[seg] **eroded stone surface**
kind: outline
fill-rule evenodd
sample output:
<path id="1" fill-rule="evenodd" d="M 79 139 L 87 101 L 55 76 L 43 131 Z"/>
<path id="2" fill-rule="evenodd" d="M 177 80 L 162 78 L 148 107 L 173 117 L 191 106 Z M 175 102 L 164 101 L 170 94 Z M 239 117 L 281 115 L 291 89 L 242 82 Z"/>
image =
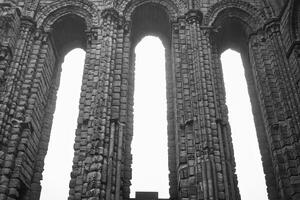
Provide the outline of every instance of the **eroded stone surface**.
<path id="1" fill-rule="evenodd" d="M 300 2 L 289 0 L 163 0 L 31 0 L 1 0 L 0 8 L 0 200 L 39 200 L 44 160 L 47 151 L 60 76 L 63 57 L 71 48 L 80 47 L 85 49 L 87 58 L 85 63 L 80 101 L 80 110 L 74 148 L 73 170 L 71 174 L 69 200 L 94 200 L 98 199 L 115 200 L 129 199 L 132 159 L 130 146 L 133 134 L 134 46 L 144 35 L 151 34 L 159 36 L 163 41 L 166 51 L 168 118 L 169 175 L 171 199 L 236 200 L 240 199 L 235 172 L 235 165 L 228 119 L 220 57 L 222 51 L 230 47 L 240 51 L 243 58 L 266 180 L 269 200 L 295 200 L 300 199 L 299 93 L 300 79 L 299 63 L 300 59 Z M 155 173 L 150 170 L 146 173 Z"/>

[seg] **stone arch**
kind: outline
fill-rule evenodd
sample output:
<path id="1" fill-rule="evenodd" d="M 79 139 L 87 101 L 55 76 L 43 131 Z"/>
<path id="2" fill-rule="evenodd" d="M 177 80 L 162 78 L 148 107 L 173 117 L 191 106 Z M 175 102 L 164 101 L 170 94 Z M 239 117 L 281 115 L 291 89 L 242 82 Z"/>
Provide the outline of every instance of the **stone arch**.
<path id="1" fill-rule="evenodd" d="M 176 4 L 175 4 L 171 1 L 149 0 L 134 0 L 126 4 L 119 5 L 118 10 L 120 10 L 120 12 L 122 12 L 126 20 L 130 20 L 132 16 L 132 15 L 136 9 L 137 8 L 140 6 L 151 3 L 159 5 L 163 8 L 168 15 L 171 21 L 176 20 L 179 15 L 181 14 Z"/>
<path id="2" fill-rule="evenodd" d="M 92 3 L 88 1 L 81 0 L 75 1 L 67 1 L 63 0 L 61 1 L 57 1 L 53 3 L 43 7 L 39 10 L 38 11 L 36 16 L 37 26 L 38 28 L 43 27 L 45 31 L 49 30 L 52 25 L 60 18 L 66 15 L 71 13 L 76 15 L 84 19 L 87 26 L 87 30 L 89 30 L 93 27 L 98 25 L 100 20 L 99 17 L 97 7 Z M 45 13 L 49 13 L 47 15 L 43 14 Z"/>
<path id="3" fill-rule="evenodd" d="M 264 48 L 266 40 L 262 32 L 266 19 L 264 15 L 260 13 L 258 9 L 247 3 L 232 1 L 225 1 L 224 3 L 220 2 L 213 6 L 205 17 L 205 24 L 214 28 L 211 34 L 211 38 L 214 54 L 220 57 L 221 53 L 228 48 L 232 48 L 240 53 L 242 58 L 245 72 L 245 76 L 248 87 L 248 91 L 250 99 L 256 129 L 256 133 L 262 158 L 262 161 L 268 193 L 270 199 L 275 199 L 274 197 L 278 195 L 276 192 L 277 186 L 274 181 L 269 181 L 275 179 L 275 175 L 272 158 L 272 154 L 269 149 L 269 142 L 265 123 L 263 120 L 263 111 L 260 105 L 261 100 L 260 91 L 261 89 L 257 87 L 258 78 L 255 76 L 257 66 L 255 58 L 249 59 L 255 50 L 251 49 L 253 45 L 251 41 L 253 37 L 260 41 L 256 44 Z"/>
<path id="4" fill-rule="evenodd" d="M 222 1 L 213 5 L 209 10 L 205 16 L 204 19 L 204 24 L 210 26 L 208 25 L 213 25 L 217 20 L 218 19 L 222 18 L 224 21 L 224 19 L 228 19 L 228 17 L 234 17 L 242 21 L 250 27 L 251 27 L 252 31 L 258 30 L 259 28 L 263 26 L 264 22 L 266 22 L 266 16 L 255 7 L 248 3 L 247 2 L 239 1 L 225 0 L 227 1 Z"/>
<path id="5" fill-rule="evenodd" d="M 257 8 L 246 2 L 239 2 L 228 0 L 214 4 L 207 13 L 204 18 L 204 25 L 209 26 L 214 28 L 214 33 L 210 36 L 225 37 L 227 35 L 218 34 L 226 29 L 233 34 L 240 36 L 238 37 L 233 37 L 229 36 L 226 40 L 223 39 L 221 43 L 225 43 L 227 42 L 233 45 L 241 47 L 241 41 L 244 42 L 244 49 L 246 49 L 247 42 L 250 35 L 262 29 L 266 21 L 266 16 L 260 12 Z M 230 30 L 230 26 L 236 31 Z M 244 38 L 238 38 L 242 36 Z M 240 44 L 235 44 L 239 42 Z M 236 41 L 229 41 L 234 40 Z"/>
<path id="6" fill-rule="evenodd" d="M 80 0 L 76 1 L 68 1 L 62 0 L 64 1 L 57 1 L 46 6 L 40 8 L 37 12 L 35 19 L 37 23 L 37 28 L 44 32 L 49 33 L 53 36 L 55 32 L 55 26 L 63 21 L 68 18 L 70 19 L 73 18 L 73 22 L 79 22 L 80 26 L 84 26 L 84 30 L 81 30 L 81 36 L 77 36 L 83 38 L 80 45 L 72 45 L 66 44 L 71 47 L 66 48 L 61 55 L 65 55 L 67 51 L 75 47 L 80 47 L 85 49 L 86 44 L 82 44 L 87 42 L 87 36 L 88 38 L 87 32 L 91 32 L 94 28 L 99 26 L 100 20 L 100 16 L 97 7 L 92 2 Z M 70 42 L 73 38 L 66 37 Z M 77 34 L 77 31 L 70 32 Z M 64 43 L 68 43 L 68 41 L 64 41 Z M 47 15 L 43 14 L 47 12 Z M 79 26 L 74 26 L 76 28 Z"/>
<path id="7" fill-rule="evenodd" d="M 171 33 L 171 25 L 170 21 L 172 13 L 169 12 L 173 10 L 168 10 L 165 6 L 159 3 L 154 3 L 150 1 L 146 3 L 144 2 L 133 7 L 128 9 L 126 14 L 129 15 L 124 17 L 129 19 L 131 22 L 131 38 L 133 46 L 138 43 L 138 41 L 148 34 L 156 35 L 161 39 L 165 46 L 170 43 Z"/>
<path id="8" fill-rule="evenodd" d="M 173 96 L 171 89 L 175 84 L 172 79 L 171 44 L 171 21 L 176 19 L 179 11 L 175 4 L 170 1 L 147 0 L 143 1 L 139 0 L 136 1 L 132 1 L 132 4 L 127 4 L 122 10 L 123 15 L 126 20 L 131 22 L 130 33 L 130 43 L 131 43 L 129 59 L 131 62 L 130 66 L 131 76 L 128 82 L 130 87 L 128 88 L 134 88 L 134 77 L 135 66 L 134 62 L 135 56 L 134 49 L 137 43 L 146 35 L 153 35 L 157 36 L 162 40 L 165 50 L 165 68 L 167 72 L 166 83 L 169 86 L 166 98 L 168 103 L 167 114 L 168 127 L 167 130 L 169 151 L 168 155 L 169 165 L 169 172 L 170 198 L 175 199 L 177 186 L 176 177 L 175 154 L 174 156 L 175 146 L 172 134 L 174 134 L 175 130 L 174 125 L 171 107 Z M 131 105 L 133 105 L 133 97 L 134 91 L 131 89 L 128 95 L 131 102 L 129 106 L 128 110 L 132 111 Z M 125 156 L 127 160 L 131 159 L 131 154 L 127 152 Z M 132 136 L 133 134 L 131 129 L 128 135 Z M 129 124 L 133 120 L 128 120 Z M 127 194 L 123 195 L 127 197 Z M 131 143 L 130 139 L 129 145 Z M 129 177 L 128 183 L 130 181 Z"/>
<path id="9" fill-rule="evenodd" d="M 88 50 L 89 47 L 88 42 L 88 32 L 93 30 L 99 23 L 98 11 L 94 4 L 88 1 L 81 0 L 75 1 L 70 1 L 62 0 L 48 4 L 38 10 L 34 20 L 35 20 L 37 28 L 35 35 L 41 42 L 40 51 L 43 52 L 45 59 L 41 59 L 35 67 L 37 68 L 41 68 L 41 76 L 44 77 L 48 76 L 45 82 L 47 86 L 40 91 L 46 100 L 43 103 L 45 110 L 38 114 L 41 116 L 41 121 L 39 122 L 40 130 L 39 129 L 40 139 L 37 148 L 36 157 L 34 163 L 34 172 L 33 177 L 38 177 L 33 180 L 27 194 L 28 199 L 39 199 L 41 189 L 40 182 L 42 175 L 44 164 L 44 160 L 48 149 L 49 139 L 51 135 L 51 128 L 56 101 L 56 97 L 61 75 L 61 66 L 65 55 L 72 49 L 79 47 Z M 66 32 L 63 31 L 62 27 L 66 27 Z M 48 73 L 45 69 L 49 69 Z"/>

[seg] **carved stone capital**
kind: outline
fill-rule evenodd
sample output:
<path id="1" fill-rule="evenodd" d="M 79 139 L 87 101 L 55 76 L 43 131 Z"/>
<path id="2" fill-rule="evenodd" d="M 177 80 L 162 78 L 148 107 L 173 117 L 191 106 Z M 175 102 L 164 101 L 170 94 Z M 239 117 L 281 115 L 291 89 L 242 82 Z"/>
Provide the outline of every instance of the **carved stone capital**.
<path id="1" fill-rule="evenodd" d="M 21 29 L 28 29 L 30 31 L 34 31 L 36 27 L 36 23 L 32 18 L 28 17 L 25 17 L 21 18 Z"/>
<path id="2" fill-rule="evenodd" d="M 101 17 L 104 19 L 109 19 L 109 18 L 114 21 L 118 21 L 120 17 L 118 12 L 114 9 L 113 8 L 109 8 L 104 10 L 103 10 L 101 14 Z"/>
<path id="3" fill-rule="evenodd" d="M 200 10 L 192 9 L 193 10 L 189 10 L 185 15 L 185 18 L 188 23 L 191 24 L 196 23 L 196 22 L 200 24 L 201 24 L 203 17 L 203 15 L 201 11 Z"/>
<path id="4" fill-rule="evenodd" d="M 123 29 L 124 31 L 124 33 L 128 33 L 130 31 L 131 23 L 131 22 L 126 20 L 123 16 L 119 15 L 119 14 L 115 9 L 111 8 L 110 8 L 102 11 L 101 15 L 103 19 L 107 20 L 109 19 L 115 22 L 116 22 L 118 30 L 119 29 Z"/>
<path id="5" fill-rule="evenodd" d="M 262 46 L 267 40 L 264 34 L 262 33 L 254 33 L 256 34 L 252 34 L 249 36 L 249 40 L 252 45 L 256 47 Z"/>
<path id="6" fill-rule="evenodd" d="M 277 18 L 273 18 L 264 25 L 264 31 L 265 29 L 266 33 L 271 34 L 276 32 L 280 32 L 280 20 Z"/>

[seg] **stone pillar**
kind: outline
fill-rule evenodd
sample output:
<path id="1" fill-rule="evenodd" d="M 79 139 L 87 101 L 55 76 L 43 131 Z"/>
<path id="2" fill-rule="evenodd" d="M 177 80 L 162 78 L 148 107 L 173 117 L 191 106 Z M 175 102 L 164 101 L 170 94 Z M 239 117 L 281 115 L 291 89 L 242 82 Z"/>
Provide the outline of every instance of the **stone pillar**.
<path id="1" fill-rule="evenodd" d="M 202 90 L 204 95 L 203 102 L 204 117 L 203 118 L 202 126 L 206 127 L 206 135 L 203 140 L 202 145 L 201 155 L 207 164 L 203 166 L 207 174 L 207 194 L 209 194 L 209 198 L 216 199 L 229 199 L 240 200 L 241 198 L 239 192 L 235 167 L 235 162 L 230 125 L 228 119 L 228 109 L 226 103 L 224 82 L 221 62 L 220 58 L 221 54 L 220 50 L 215 41 L 214 32 L 217 31 L 214 27 L 202 27 L 202 37 L 203 42 L 202 46 L 206 50 L 202 50 L 207 60 L 204 65 L 206 67 L 200 71 L 201 76 L 201 80 L 205 85 Z"/>
<path id="2" fill-rule="evenodd" d="M 178 199 L 240 199 L 235 172 L 235 166 L 232 148 L 230 130 L 227 117 L 227 109 L 224 102 L 223 92 L 216 83 L 220 83 L 220 75 L 215 70 L 220 67 L 219 58 L 211 56 L 210 32 L 209 28 L 200 26 L 202 15 L 198 10 L 191 10 L 186 14 L 185 18 L 179 18 L 177 22 L 173 24 L 173 47 L 175 67 L 176 91 L 177 142 L 178 189 Z"/>
<path id="3" fill-rule="evenodd" d="M 15 57 L 14 58 L 16 41 L 18 37 L 17 33 L 19 32 L 20 20 L 20 15 L 19 10 L 9 5 L 0 5 L 0 130 L 1 132 L 1 127 L 7 119 L 7 103 L 10 99 L 8 97 L 11 93 L 10 85 L 17 83 L 11 81 L 12 76 L 15 71 L 12 70 L 11 65 L 12 61 L 14 61 Z"/>
<path id="4" fill-rule="evenodd" d="M 102 78 L 105 76 L 105 69 L 101 60 L 106 53 L 100 49 L 104 46 L 105 41 L 101 38 L 103 32 L 97 27 L 93 27 L 85 33 L 87 33 L 86 64 L 85 62 L 83 76 L 82 89 L 80 99 L 78 123 L 76 131 L 74 150 L 74 154 L 73 165 L 71 175 L 69 197 L 68 199 L 87 199 L 93 197 L 99 196 L 101 187 L 102 166 L 103 154 L 104 153 L 103 146 L 104 134 L 103 132 L 101 110 L 96 108 L 102 103 L 103 96 L 100 95 L 104 92 L 103 85 L 106 80 Z"/>
<path id="5" fill-rule="evenodd" d="M 279 137 L 277 133 L 271 133 L 273 123 L 277 122 L 278 114 L 276 108 L 278 109 L 280 104 L 280 100 L 278 98 L 278 89 L 276 85 L 273 84 L 277 82 L 274 80 L 274 72 L 271 63 L 267 58 L 271 57 L 270 56 L 268 50 L 267 40 L 264 33 L 258 33 L 250 36 L 249 43 L 249 51 L 250 65 L 253 75 L 256 92 L 255 92 L 258 99 L 258 102 L 260 109 L 261 116 L 255 116 L 255 119 L 262 117 L 262 122 L 256 122 L 256 127 L 260 126 L 259 124 L 264 125 L 264 130 L 257 130 L 258 140 L 262 157 L 263 168 L 264 170 L 268 193 L 269 199 L 280 200 L 279 186 L 275 179 L 280 175 L 274 170 L 276 167 L 276 156 L 273 155 L 272 151 L 274 147 L 278 141 Z"/>
<path id="6" fill-rule="evenodd" d="M 281 198 L 286 199 L 299 199 L 300 194 L 299 191 L 300 185 L 298 181 L 300 174 L 297 169 L 297 163 L 299 163 L 299 134 L 300 130 L 299 121 L 299 110 L 300 112 L 299 99 L 300 99 L 295 82 L 294 72 L 289 63 L 286 57 L 286 54 L 284 50 L 283 40 L 280 31 L 280 24 L 276 21 L 272 21 L 266 27 L 268 51 L 273 72 L 273 81 L 269 83 L 272 84 L 277 88 L 277 94 L 273 98 L 278 99 L 278 103 L 275 104 L 276 111 L 278 114 L 276 119 L 273 123 L 269 134 L 279 134 L 278 142 L 273 143 L 274 147 L 272 151 L 275 158 L 275 162 L 278 163 L 278 168 L 275 168 L 278 174 L 278 182 L 281 192 Z"/>
<path id="7" fill-rule="evenodd" d="M 101 13 L 103 21 L 101 29 L 88 32 L 87 62 L 85 67 L 80 104 L 80 110 L 74 148 L 75 152 L 73 163 L 73 170 L 71 174 L 70 189 L 69 199 L 105 199 L 109 200 L 114 199 L 118 200 L 123 198 L 124 194 L 129 196 L 129 185 L 124 177 L 124 167 L 125 135 L 127 118 L 127 99 L 129 64 L 129 57 L 128 37 L 125 36 L 127 26 L 117 12 L 113 9 L 106 9 Z"/>
<path id="8" fill-rule="evenodd" d="M 130 83 L 133 79 L 133 75 L 129 65 L 130 59 L 130 36 L 129 32 L 130 27 L 130 23 L 123 18 L 114 10 L 107 10 L 102 13 L 103 17 L 108 20 L 114 20 L 114 25 L 111 30 L 113 38 L 109 48 L 110 52 L 110 59 L 106 69 L 109 73 L 107 77 L 106 83 L 108 98 L 105 106 L 106 122 L 106 128 L 104 129 L 105 137 L 104 147 L 105 151 L 103 165 L 102 187 L 105 195 L 104 198 L 107 200 L 116 200 L 129 199 L 131 172 L 131 160 L 130 147 L 132 135 L 133 117 L 132 111 L 133 100 L 131 97 L 130 92 L 134 92 L 130 87 Z"/>
<path id="9" fill-rule="evenodd" d="M 21 188 L 20 184 L 14 182 L 15 179 L 21 179 L 22 173 L 18 170 L 17 166 L 21 165 L 24 159 L 24 157 L 18 148 L 21 143 L 22 134 L 21 125 L 24 119 L 20 115 L 23 110 L 17 108 L 18 104 L 22 104 L 22 101 L 17 101 L 19 93 L 22 87 L 22 82 L 20 78 L 24 70 L 27 65 L 25 64 L 28 58 L 27 50 L 31 47 L 31 38 L 34 25 L 31 20 L 22 20 L 20 30 L 16 44 L 19 48 L 14 52 L 11 64 L 7 71 L 6 80 L 1 97 L 1 111 L 3 113 L 0 123 L 0 129 L 2 137 L 1 152 L 3 160 L 1 170 L 1 175 L 0 179 L 1 185 L 0 198 L 5 200 L 6 198 L 14 199 L 18 198 L 18 192 L 14 191 Z M 25 182 L 29 180 L 22 180 L 24 184 L 28 187 Z M 26 138 L 29 135 L 25 134 Z M 14 162 L 16 160 L 19 162 Z"/>
<path id="10" fill-rule="evenodd" d="M 48 146 L 56 99 L 56 95 L 59 83 L 61 68 L 60 69 L 61 62 L 56 59 L 54 50 L 50 38 L 50 30 L 45 31 L 45 30 L 40 29 L 35 31 L 34 36 L 34 41 L 32 45 L 33 51 L 29 58 L 29 65 L 25 71 L 26 83 L 23 85 L 25 96 L 27 88 L 31 88 L 31 95 L 23 99 L 26 103 L 27 107 L 24 108 L 24 120 L 27 122 L 33 122 L 33 133 L 26 138 L 28 141 L 26 154 L 34 154 L 33 166 L 29 166 L 32 170 L 29 190 L 26 198 L 33 200 L 38 200 L 40 196 L 41 188 L 40 182 L 42 178 L 42 174 L 44 165 L 44 161 Z M 35 119 L 39 119 L 39 121 L 35 123 Z M 23 166 L 28 168 L 28 166 Z"/>

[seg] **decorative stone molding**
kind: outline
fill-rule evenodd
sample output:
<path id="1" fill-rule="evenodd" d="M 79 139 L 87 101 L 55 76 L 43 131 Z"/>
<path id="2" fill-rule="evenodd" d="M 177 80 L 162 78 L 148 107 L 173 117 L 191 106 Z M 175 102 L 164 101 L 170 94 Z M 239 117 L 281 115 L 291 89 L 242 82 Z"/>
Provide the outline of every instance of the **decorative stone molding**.
<path id="1" fill-rule="evenodd" d="M 203 15 L 201 11 L 199 10 L 189 10 L 185 15 L 185 17 L 188 23 L 191 24 L 195 23 L 196 22 L 200 24 L 202 23 Z"/>
<path id="2" fill-rule="evenodd" d="M 109 9 L 105 9 L 101 12 L 101 16 L 103 19 L 107 19 L 109 18 L 115 21 L 119 21 L 120 17 L 119 13 L 114 9 L 112 8 L 107 8 Z"/>
<path id="3" fill-rule="evenodd" d="M 168 123 L 168 139 L 171 200 L 193 199 L 240 199 L 235 172 L 235 168 L 222 71 L 219 54 L 225 48 L 231 45 L 244 45 L 243 50 L 247 57 L 245 73 L 254 75 L 248 76 L 250 91 L 254 105 L 257 127 L 263 131 L 257 132 L 265 168 L 269 196 L 275 199 L 297 199 L 300 195 L 298 187 L 300 174 L 295 169 L 299 168 L 298 136 L 299 124 L 299 54 L 299 40 L 286 50 L 283 46 L 288 33 L 299 25 L 297 19 L 287 26 L 283 25 L 292 8 L 287 6 L 279 18 L 270 18 L 262 1 L 254 0 L 223 0 L 205 1 L 183 0 L 52 0 L 27 1 L 19 0 L 20 10 L 11 4 L 0 3 L 0 84 L 1 89 L 0 114 L 0 170 L 3 176 L 0 177 L 0 199 L 27 199 L 38 200 L 45 156 L 47 151 L 58 85 L 64 45 L 75 44 L 79 41 L 88 45 L 80 104 L 80 111 L 74 147 L 75 153 L 71 175 L 69 199 L 101 199 L 112 200 L 129 199 L 131 175 L 131 144 L 133 133 L 134 47 L 139 38 L 150 33 L 160 35 L 165 42 L 166 52 Z M 80 23 L 79 34 L 72 37 L 54 29 L 63 25 L 64 19 L 70 19 Z M 242 26 L 240 37 L 234 42 L 229 30 L 226 36 L 220 37 L 234 25 Z M 159 12 L 159 19 L 152 19 L 154 12 Z M 227 44 L 223 43 L 222 38 L 228 38 Z M 149 27 L 141 28 L 146 22 Z M 59 48 L 56 42 L 62 43 Z M 292 15 L 299 16 L 299 12 Z"/>

